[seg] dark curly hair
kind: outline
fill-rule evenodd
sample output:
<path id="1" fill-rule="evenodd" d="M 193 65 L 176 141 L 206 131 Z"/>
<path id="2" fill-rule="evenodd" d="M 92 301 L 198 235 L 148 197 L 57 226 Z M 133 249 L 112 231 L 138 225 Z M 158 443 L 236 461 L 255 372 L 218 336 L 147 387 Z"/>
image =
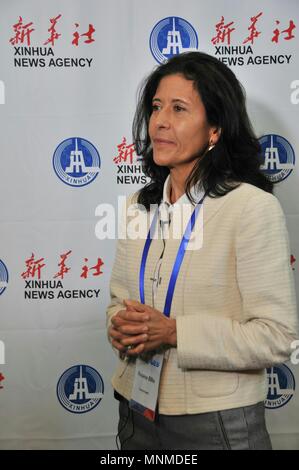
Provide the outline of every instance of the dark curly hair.
<path id="1" fill-rule="evenodd" d="M 133 124 L 133 139 L 137 153 L 142 157 L 143 172 L 151 179 L 138 193 L 138 203 L 143 204 L 148 211 L 151 204 L 158 204 L 162 201 L 163 187 L 164 183 L 170 171 L 167 167 L 159 166 L 153 161 L 153 152 L 148 131 L 149 122 L 152 111 L 152 101 L 160 81 L 165 76 L 176 74 L 181 74 L 188 80 L 193 81 L 204 105 L 209 125 L 221 128 L 220 138 L 214 148 L 199 158 L 187 179 L 185 190 L 190 201 L 194 202 L 190 193 L 190 187 L 200 184 L 210 197 L 220 197 L 239 186 L 243 182 L 249 183 L 271 193 L 273 189 L 273 183 L 266 178 L 260 169 L 261 161 L 260 145 L 251 125 L 246 109 L 244 89 L 232 71 L 219 60 L 205 53 L 199 52 L 187 52 L 175 56 L 155 69 L 145 80 L 141 88 Z"/>

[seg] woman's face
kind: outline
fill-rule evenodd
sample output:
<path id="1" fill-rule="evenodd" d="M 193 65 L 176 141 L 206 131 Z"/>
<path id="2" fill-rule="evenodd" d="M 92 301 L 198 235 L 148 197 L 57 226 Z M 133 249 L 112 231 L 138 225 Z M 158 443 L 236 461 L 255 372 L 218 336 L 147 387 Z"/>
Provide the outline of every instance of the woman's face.
<path id="1" fill-rule="evenodd" d="M 181 166 L 193 166 L 199 155 L 205 150 L 208 145 L 210 140 L 217 141 L 217 130 L 209 125 L 207 121 L 205 109 L 200 96 L 194 87 L 193 81 L 185 79 L 181 74 L 177 74 L 167 76 L 161 79 L 153 99 L 152 108 L 152 112 L 149 123 L 149 134 L 151 139 L 153 150 L 153 157 L 156 164 L 162 166 L 167 166 L 170 168 Z"/>

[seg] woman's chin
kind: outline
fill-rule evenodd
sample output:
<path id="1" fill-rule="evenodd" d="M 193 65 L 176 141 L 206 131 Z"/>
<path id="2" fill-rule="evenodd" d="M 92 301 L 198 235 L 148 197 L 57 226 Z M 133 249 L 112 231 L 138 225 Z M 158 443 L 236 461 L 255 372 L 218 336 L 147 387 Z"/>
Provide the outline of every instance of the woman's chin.
<path id="1" fill-rule="evenodd" d="M 161 156 L 154 155 L 153 158 L 154 161 L 156 165 L 161 166 L 167 166 L 167 167 L 171 165 L 171 159 L 161 155 Z"/>

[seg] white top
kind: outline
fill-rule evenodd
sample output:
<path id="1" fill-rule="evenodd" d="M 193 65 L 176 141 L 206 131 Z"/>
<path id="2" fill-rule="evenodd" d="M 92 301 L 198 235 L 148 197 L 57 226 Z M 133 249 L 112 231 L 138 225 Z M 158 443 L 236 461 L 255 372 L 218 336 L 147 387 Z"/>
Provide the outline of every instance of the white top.
<path id="1" fill-rule="evenodd" d="M 170 198 L 171 183 L 170 174 L 169 174 L 166 179 L 164 183 L 163 192 L 163 197 L 161 202 L 159 206 L 159 219 L 160 235 L 163 241 L 164 246 L 160 257 L 156 265 L 152 278 L 152 304 L 154 308 L 155 299 L 157 294 L 158 287 L 161 283 L 162 279 L 160 275 L 160 270 L 162 262 L 165 249 L 166 240 L 169 239 L 167 235 L 172 218 L 172 214 L 177 206 L 181 206 L 181 210 L 183 211 L 186 204 L 186 209 L 194 206 L 190 201 L 185 193 L 173 204 L 171 203 Z M 197 204 L 201 200 L 204 195 L 204 190 L 198 190 L 194 185 L 190 190 L 191 195 Z"/>

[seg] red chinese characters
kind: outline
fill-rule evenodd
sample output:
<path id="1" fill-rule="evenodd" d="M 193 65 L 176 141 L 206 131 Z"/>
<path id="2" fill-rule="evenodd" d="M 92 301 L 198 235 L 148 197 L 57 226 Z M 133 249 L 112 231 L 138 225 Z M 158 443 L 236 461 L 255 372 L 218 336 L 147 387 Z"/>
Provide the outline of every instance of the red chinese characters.
<path id="1" fill-rule="evenodd" d="M 20 275 L 24 279 L 35 278 L 39 280 L 41 279 L 41 270 L 47 265 L 43 262 L 45 258 L 40 258 L 36 260 L 33 252 L 31 257 L 25 261 L 27 269 Z M 95 265 L 89 267 L 85 264 L 88 262 L 88 258 L 84 258 L 85 263 L 82 267 L 80 277 L 86 280 L 92 272 L 92 276 L 98 276 L 104 273 L 101 268 L 104 264 L 103 259 L 98 257 Z M 66 253 L 60 254 L 59 271 L 52 277 L 55 279 L 57 278 L 64 279 L 66 275 L 70 272 L 71 268 L 66 265 L 67 261 L 73 251 L 69 249 Z"/>
<path id="2" fill-rule="evenodd" d="M 60 270 L 53 276 L 55 278 L 60 277 L 62 280 L 64 277 L 64 275 L 70 271 L 70 268 L 66 267 L 65 262 L 67 258 L 71 253 L 73 251 L 69 250 L 67 253 L 63 254 L 60 255 L 61 260 L 58 266 L 60 266 Z"/>
<path id="3" fill-rule="evenodd" d="M 51 27 L 47 30 L 50 32 L 50 36 L 46 42 L 45 41 L 44 45 L 50 44 L 49 43 L 53 46 L 54 46 L 54 42 L 62 35 L 56 32 L 56 25 L 57 21 L 61 18 L 62 15 L 60 14 L 54 18 L 50 19 Z"/>
<path id="4" fill-rule="evenodd" d="M 3 389 L 3 386 L 1 384 L 2 381 L 6 379 L 5 378 L 3 374 L 1 372 L 0 374 L 0 389 Z"/>
<path id="5" fill-rule="evenodd" d="M 86 36 L 87 38 L 88 39 L 83 42 L 88 44 L 93 42 L 95 41 L 92 36 L 95 31 L 95 29 L 92 24 L 89 24 L 89 28 L 87 32 L 80 35 L 77 31 L 73 33 L 73 36 L 74 38 L 72 42 L 73 45 L 78 46 L 79 42 L 79 38 L 82 37 Z M 77 23 L 75 23 L 75 26 L 78 28 L 80 25 Z"/>
<path id="6" fill-rule="evenodd" d="M 225 24 L 224 16 L 221 16 L 221 20 L 215 25 L 216 29 L 216 35 L 210 41 L 215 45 L 220 43 L 230 45 L 231 41 L 231 36 L 232 32 L 236 30 L 235 23 L 234 21 L 230 21 Z M 243 40 L 243 44 L 249 44 L 254 45 L 255 40 L 263 33 L 257 29 L 257 23 L 263 14 L 263 12 L 260 12 L 254 16 L 250 18 L 251 22 L 248 28 L 249 33 L 247 37 Z M 280 30 L 277 26 L 274 31 L 271 41 L 277 43 L 282 36 L 284 40 L 290 40 L 295 38 L 295 35 L 293 33 L 296 26 L 293 20 L 291 19 L 287 28 L 283 30 Z M 276 19 L 276 25 L 280 25 L 280 21 Z"/>
<path id="7" fill-rule="evenodd" d="M 293 20 L 290 20 L 289 23 L 289 27 L 286 29 L 282 31 L 281 31 L 277 28 L 273 31 L 273 35 L 274 34 L 271 40 L 273 42 L 278 43 L 280 36 L 281 33 L 286 33 L 286 34 L 283 39 L 286 40 L 290 40 L 294 38 L 293 31 L 296 27 L 295 22 L 294 24 Z M 280 25 L 280 21 L 276 20 L 276 25 Z"/>
<path id="8" fill-rule="evenodd" d="M 212 38 L 212 42 L 215 46 L 215 44 L 224 43 L 226 40 L 228 45 L 230 45 L 231 37 L 231 33 L 236 29 L 234 28 L 230 28 L 230 26 L 232 26 L 234 22 L 232 20 L 230 23 L 224 24 L 224 17 L 222 16 L 220 22 L 216 24 L 216 36 Z"/>
<path id="9" fill-rule="evenodd" d="M 259 18 L 262 16 L 263 12 L 261 12 L 255 16 L 251 17 L 251 24 L 248 28 L 248 29 L 250 32 L 249 36 L 243 41 L 243 44 L 246 44 L 247 42 L 251 42 L 251 44 L 253 44 L 255 39 L 262 33 L 259 31 L 257 31 L 256 24 Z"/>
<path id="10" fill-rule="evenodd" d="M 26 24 L 23 24 L 23 19 L 20 15 L 19 19 L 18 23 L 17 23 L 13 25 L 13 29 L 15 33 L 15 36 L 10 39 L 10 41 L 12 45 L 25 44 L 29 46 L 30 46 L 31 42 L 31 34 L 35 29 L 29 27 L 33 25 L 33 21 Z"/>
<path id="11" fill-rule="evenodd" d="M 84 278 L 85 280 L 88 276 L 88 274 L 90 270 L 94 270 L 93 276 L 98 276 L 103 273 L 101 270 L 101 266 L 104 265 L 104 264 L 101 258 L 98 258 L 97 263 L 96 265 L 89 268 L 85 264 L 82 268 L 82 272 L 80 277 Z M 84 260 L 86 264 L 88 261 L 88 259 L 86 258 Z"/>
<path id="12" fill-rule="evenodd" d="M 24 279 L 31 278 L 35 278 L 36 275 L 38 280 L 41 278 L 41 271 L 44 266 L 46 266 L 44 262 L 43 264 L 44 258 L 41 258 L 37 260 L 34 259 L 35 255 L 32 253 L 31 257 L 25 261 L 27 269 L 28 270 L 24 271 L 21 275 Z"/>
<path id="13" fill-rule="evenodd" d="M 292 253 L 290 256 L 290 263 L 293 270 L 295 269 L 294 267 L 296 260 L 296 259 Z"/>
<path id="14" fill-rule="evenodd" d="M 19 45 L 31 46 L 31 35 L 36 29 L 32 27 L 33 23 L 32 21 L 25 24 L 23 23 L 23 19 L 20 15 L 17 23 L 13 25 L 14 36 L 10 38 L 9 42 L 14 46 Z M 54 17 L 49 19 L 51 25 L 48 31 L 50 34 L 47 40 L 42 45 L 47 45 L 49 44 L 53 47 L 55 43 L 59 38 L 62 34 L 57 32 L 56 27 L 58 21 L 62 18 L 62 14 L 58 14 L 58 15 Z M 89 44 L 95 41 L 93 35 L 96 30 L 93 24 L 89 23 L 88 30 L 80 35 L 78 31 L 73 32 L 73 39 L 71 44 L 78 47 L 80 38 L 85 38 L 84 43 Z M 74 23 L 76 28 L 80 27 L 79 23 Z"/>
<path id="15" fill-rule="evenodd" d="M 128 145 L 125 137 L 123 137 L 121 144 L 117 145 L 118 151 L 118 155 L 113 158 L 113 161 L 117 164 L 124 163 L 128 163 L 132 164 L 133 163 L 133 159 L 135 152 L 135 148 L 134 144 L 130 144 Z"/>

